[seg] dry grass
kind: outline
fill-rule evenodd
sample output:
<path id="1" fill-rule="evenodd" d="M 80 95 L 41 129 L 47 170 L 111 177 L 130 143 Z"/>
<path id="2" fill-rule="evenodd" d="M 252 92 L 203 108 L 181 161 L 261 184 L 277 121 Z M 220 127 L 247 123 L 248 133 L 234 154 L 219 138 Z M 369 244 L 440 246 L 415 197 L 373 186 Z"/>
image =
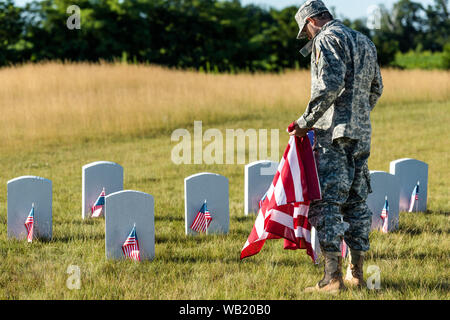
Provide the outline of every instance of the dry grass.
<path id="1" fill-rule="evenodd" d="M 244 75 L 236 77 L 225 75 L 207 75 L 198 73 L 178 71 L 169 71 L 156 66 L 114 65 L 77 65 L 45 64 L 6 69 L 0 70 L 0 96 L 2 116 L 0 122 L 0 139 L 9 145 L 20 141 L 33 140 L 87 137 L 110 134 L 135 134 L 141 132 L 151 132 L 183 125 L 199 118 L 221 121 L 223 116 L 239 116 L 254 112 L 259 108 L 273 108 L 277 105 L 286 103 L 291 99 L 306 102 L 307 86 L 294 85 L 307 79 L 306 72 L 290 74 L 287 78 L 275 75 L 261 76 Z"/>
<path id="2" fill-rule="evenodd" d="M 216 75 L 170 70 L 155 66 L 135 65 L 61 64 L 49 63 L 0 69 L 0 142 L 9 147 L 24 143 L 38 144 L 85 139 L 107 135 L 124 135 L 155 134 L 161 130 L 165 132 L 190 124 L 196 119 L 219 123 L 225 120 L 249 117 L 264 110 L 276 112 L 281 109 L 298 110 L 297 115 L 303 111 L 309 99 L 310 76 L 308 71 L 289 72 L 281 75 L 267 74 Z M 437 102 L 448 101 L 450 97 L 449 72 L 404 71 L 383 70 L 386 90 L 381 103 L 385 105 L 416 102 Z"/>

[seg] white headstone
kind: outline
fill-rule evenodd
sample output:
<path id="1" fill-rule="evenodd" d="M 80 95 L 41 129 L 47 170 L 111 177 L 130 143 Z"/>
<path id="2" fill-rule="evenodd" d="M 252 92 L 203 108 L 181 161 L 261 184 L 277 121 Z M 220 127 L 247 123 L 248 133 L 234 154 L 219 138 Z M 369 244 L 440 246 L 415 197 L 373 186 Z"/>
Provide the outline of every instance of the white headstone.
<path id="1" fill-rule="evenodd" d="M 259 202 L 265 194 L 269 188 L 272 182 L 278 166 L 278 163 L 272 161 L 265 160 L 253 162 L 245 166 L 245 179 L 244 210 L 245 215 L 252 213 L 257 213 L 259 209 Z"/>
<path id="2" fill-rule="evenodd" d="M 89 218 L 91 214 L 91 209 L 104 187 L 106 195 L 123 190 L 123 167 L 113 162 L 99 161 L 82 166 L 82 219 Z"/>
<path id="3" fill-rule="evenodd" d="M 136 226 L 136 233 L 139 245 L 141 260 L 152 260 L 155 255 L 155 238 L 154 215 L 154 201 L 153 196 L 139 191 L 126 190 L 111 194 L 105 197 L 105 251 L 107 259 L 124 259 L 125 257 L 122 250 L 122 246 L 130 233 L 134 225 Z"/>
<path id="4" fill-rule="evenodd" d="M 9 238 L 15 238 L 21 240 L 27 238 L 27 231 L 24 224 L 34 203 L 34 237 L 49 240 L 52 238 L 52 182 L 44 178 L 33 176 L 22 176 L 8 181 L 7 186 L 7 233 Z"/>
<path id="5" fill-rule="evenodd" d="M 427 208 L 428 171 L 428 164 L 418 160 L 405 158 L 393 161 L 390 164 L 390 173 L 398 177 L 400 185 L 400 203 L 399 205 L 400 211 L 408 211 L 410 203 L 411 196 L 418 181 L 420 182 L 418 206 L 418 211 L 422 212 L 426 212 Z"/>
<path id="6" fill-rule="evenodd" d="M 399 221 L 399 205 L 400 185 L 397 177 L 386 172 L 380 171 L 370 171 L 371 188 L 374 191 L 368 195 L 367 202 L 368 205 L 373 214 L 372 219 L 372 230 L 377 229 L 381 229 L 382 225 L 381 213 L 385 203 L 385 199 L 387 195 L 389 205 L 388 224 L 388 231 L 398 230 Z"/>
<path id="7" fill-rule="evenodd" d="M 199 173 L 186 178 L 184 182 L 185 192 L 185 231 L 186 235 L 198 234 L 190 228 L 194 220 L 206 199 L 207 202 L 207 206 L 212 218 L 211 224 L 208 226 L 207 234 L 228 233 L 229 229 L 229 183 L 227 178 L 218 174 L 208 173 Z"/>

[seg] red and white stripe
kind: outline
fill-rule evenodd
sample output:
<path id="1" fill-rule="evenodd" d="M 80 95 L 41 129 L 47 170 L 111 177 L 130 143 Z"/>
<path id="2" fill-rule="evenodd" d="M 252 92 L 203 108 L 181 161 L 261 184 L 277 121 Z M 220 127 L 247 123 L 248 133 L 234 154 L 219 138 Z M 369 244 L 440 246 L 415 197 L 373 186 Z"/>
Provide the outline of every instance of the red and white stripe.
<path id="1" fill-rule="evenodd" d="M 253 228 L 241 252 L 241 259 L 257 254 L 262 248 L 266 239 L 273 239 L 284 238 L 284 249 L 305 249 L 315 263 L 317 256 L 311 247 L 311 226 L 308 220 L 308 214 L 309 204 L 311 200 L 321 199 L 321 194 L 316 166 L 310 142 L 308 137 L 291 137 L 288 145 L 281 160 L 276 174 L 259 211 Z"/>
<path id="2" fill-rule="evenodd" d="M 27 240 L 28 242 L 32 242 L 34 230 L 34 220 L 33 216 L 28 216 L 25 222 L 25 226 L 27 231 Z"/>
<path id="3" fill-rule="evenodd" d="M 93 218 L 97 218 L 101 216 L 103 212 L 104 206 L 104 204 L 102 205 L 98 205 L 99 199 L 106 196 L 105 189 L 104 187 L 101 193 L 97 199 L 95 203 L 91 208 L 91 217 Z M 103 202 L 104 203 L 104 199 Z"/>
<path id="4" fill-rule="evenodd" d="M 126 258 L 137 261 L 141 261 L 140 254 L 139 245 L 136 239 L 137 238 L 128 238 L 122 247 L 122 250 Z"/>
<path id="5" fill-rule="evenodd" d="M 382 225 L 381 231 L 384 233 L 388 233 L 388 210 L 387 212 L 386 208 L 383 208 L 381 213 Z"/>
<path id="6" fill-rule="evenodd" d="M 207 211 L 204 213 L 200 211 L 195 218 L 190 228 L 195 231 L 198 232 L 206 232 L 207 229 L 211 223 L 212 219 L 212 218 L 209 211 Z"/>
<path id="7" fill-rule="evenodd" d="M 34 233 L 34 214 L 35 206 L 33 202 L 29 215 L 28 213 L 28 215 L 24 224 L 26 228 L 27 232 L 27 240 L 28 242 L 32 242 Z"/>
<path id="8" fill-rule="evenodd" d="M 342 258 L 346 258 L 348 253 L 348 247 L 345 241 L 346 240 L 342 240 L 340 247 L 341 251 L 341 254 Z"/>

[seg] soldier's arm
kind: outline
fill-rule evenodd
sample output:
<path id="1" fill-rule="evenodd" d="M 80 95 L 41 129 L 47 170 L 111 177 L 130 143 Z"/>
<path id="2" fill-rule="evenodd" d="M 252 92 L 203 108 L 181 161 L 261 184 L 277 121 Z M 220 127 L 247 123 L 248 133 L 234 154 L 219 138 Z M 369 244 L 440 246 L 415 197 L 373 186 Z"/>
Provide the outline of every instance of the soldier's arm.
<path id="1" fill-rule="evenodd" d="M 318 79 L 312 85 L 312 94 L 311 99 L 305 112 L 297 121 L 300 128 L 311 128 L 316 123 L 335 101 L 345 86 L 346 62 L 345 52 L 336 39 L 330 36 L 326 36 L 321 39 L 318 39 L 315 45 L 318 52 L 312 52 L 320 57 L 316 62 L 318 65 Z"/>
<path id="2" fill-rule="evenodd" d="M 382 78 L 380 70 L 378 63 L 375 62 L 376 66 L 375 76 L 371 86 L 371 90 L 369 100 L 370 105 L 370 109 L 373 110 L 383 92 L 383 85 Z"/>

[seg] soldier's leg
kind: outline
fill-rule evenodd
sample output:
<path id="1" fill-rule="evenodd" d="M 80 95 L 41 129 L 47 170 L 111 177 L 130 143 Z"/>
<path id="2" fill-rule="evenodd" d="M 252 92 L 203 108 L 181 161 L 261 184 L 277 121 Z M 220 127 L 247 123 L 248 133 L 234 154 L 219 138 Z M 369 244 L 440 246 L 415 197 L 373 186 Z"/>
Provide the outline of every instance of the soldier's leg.
<path id="1" fill-rule="evenodd" d="M 319 179 L 322 195 L 322 200 L 312 202 L 309 209 L 308 218 L 312 226 L 316 228 L 319 241 L 322 250 L 326 252 L 339 252 L 342 239 L 348 226 L 344 221 L 341 211 L 341 207 L 347 200 L 352 183 L 354 179 L 354 167 L 353 158 L 347 154 L 351 151 L 354 142 L 351 139 L 341 138 L 335 140 L 334 144 L 327 146 L 320 146 L 315 150 L 316 154 L 316 161 L 318 169 Z"/>
<path id="2" fill-rule="evenodd" d="M 355 145 L 355 141 L 345 138 L 335 139 L 331 146 L 319 146 L 316 150 L 316 161 L 318 168 L 319 180 L 322 193 L 322 200 L 311 203 L 308 215 L 308 219 L 312 225 L 316 228 L 320 246 L 323 252 L 324 260 L 324 276 L 315 286 L 306 288 L 304 292 L 336 292 L 345 289 L 342 273 L 342 259 L 340 251 L 340 246 L 347 226 L 344 222 L 341 212 L 341 207 L 348 197 L 348 193 L 352 184 L 354 173 L 354 166 L 351 152 Z"/>
<path id="3" fill-rule="evenodd" d="M 350 249 L 350 262 L 348 266 L 347 273 L 346 282 L 348 286 L 363 288 L 365 285 L 363 274 L 363 268 L 365 252 L 369 250 L 369 236 L 372 219 L 372 213 L 368 207 L 366 202 L 368 194 L 370 191 L 370 177 L 367 162 L 369 151 L 357 154 L 355 158 L 355 175 L 353 183 L 349 193 L 349 197 L 346 202 L 342 207 L 342 212 L 345 220 L 349 224 L 349 228 L 345 233 L 344 238 Z"/>
<path id="4" fill-rule="evenodd" d="M 369 152 L 363 152 L 354 159 L 355 163 L 355 172 L 354 179 L 349 192 L 349 196 L 342 208 L 343 220 L 348 223 L 349 227 L 345 233 L 344 239 L 350 248 L 357 251 L 368 251 L 370 246 L 369 243 L 369 236 L 372 220 L 372 213 L 367 205 L 366 199 L 370 191 L 370 177 L 367 162 L 368 162 Z"/>

